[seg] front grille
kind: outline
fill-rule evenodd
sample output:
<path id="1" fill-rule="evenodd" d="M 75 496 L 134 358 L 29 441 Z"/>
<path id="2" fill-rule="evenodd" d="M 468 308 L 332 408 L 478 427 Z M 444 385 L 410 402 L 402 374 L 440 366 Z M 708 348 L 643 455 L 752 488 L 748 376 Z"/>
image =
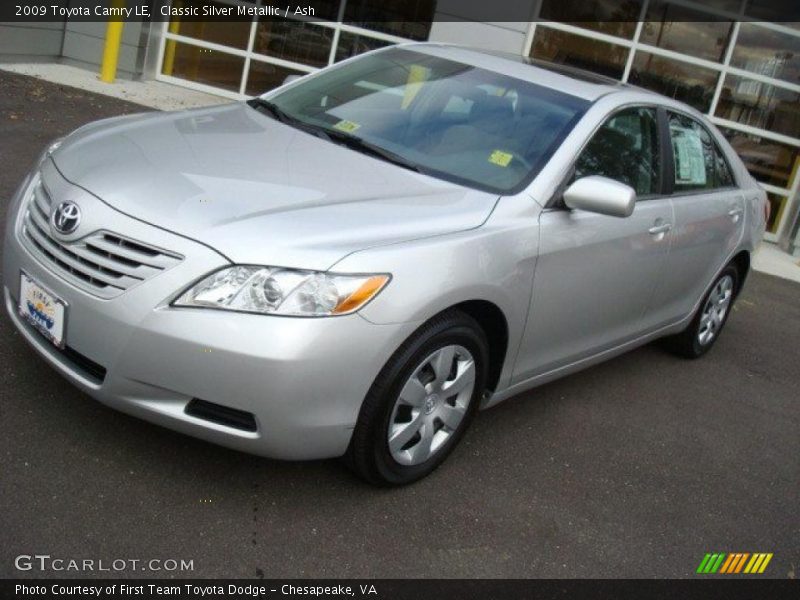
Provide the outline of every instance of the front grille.
<path id="1" fill-rule="evenodd" d="M 182 260 L 181 256 L 110 232 L 100 231 L 73 242 L 65 242 L 57 239 L 52 235 L 49 224 L 52 203 L 49 193 L 39 181 L 34 187 L 28 202 L 22 226 L 22 233 L 30 249 L 54 267 L 58 272 L 77 286 L 103 298 L 111 298 L 173 266 Z"/>

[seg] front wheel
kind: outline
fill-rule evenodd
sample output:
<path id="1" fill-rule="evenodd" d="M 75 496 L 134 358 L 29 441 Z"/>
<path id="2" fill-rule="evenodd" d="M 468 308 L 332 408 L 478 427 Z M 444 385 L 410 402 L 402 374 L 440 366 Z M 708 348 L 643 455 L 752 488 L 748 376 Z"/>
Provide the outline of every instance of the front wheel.
<path id="1" fill-rule="evenodd" d="M 486 336 L 477 322 L 466 314 L 453 310 L 436 317 L 417 330 L 390 359 L 373 384 L 363 404 L 348 452 L 349 463 L 361 477 L 372 483 L 386 485 L 401 485 L 413 482 L 429 474 L 442 463 L 461 438 L 477 408 L 485 387 L 488 356 Z"/>
<path id="2" fill-rule="evenodd" d="M 707 352 L 716 341 L 728 318 L 738 287 L 739 276 L 738 271 L 734 266 L 729 265 L 720 273 L 701 303 L 690 325 L 681 333 L 666 339 L 667 347 L 677 354 L 689 358 L 698 358 Z"/>

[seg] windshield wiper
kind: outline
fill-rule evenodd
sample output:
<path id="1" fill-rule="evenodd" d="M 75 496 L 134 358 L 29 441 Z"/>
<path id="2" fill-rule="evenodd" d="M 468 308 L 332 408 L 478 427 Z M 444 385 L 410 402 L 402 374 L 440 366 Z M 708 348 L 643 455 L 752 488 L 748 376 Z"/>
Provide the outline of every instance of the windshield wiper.
<path id="1" fill-rule="evenodd" d="M 396 153 L 358 137 L 347 133 L 328 128 L 321 127 L 320 130 L 332 140 L 343 144 L 352 149 L 363 152 L 382 159 L 398 166 L 420 173 L 424 172 L 421 166 Z"/>
<path id="2" fill-rule="evenodd" d="M 247 102 L 250 106 L 258 110 L 269 113 L 274 118 L 284 123 L 290 124 L 296 122 L 295 118 L 289 115 L 274 103 L 260 97 L 256 97 Z"/>
<path id="3" fill-rule="evenodd" d="M 330 138 L 319 128 L 296 117 L 288 113 L 274 103 L 259 97 L 256 97 L 246 102 L 255 109 L 267 113 L 280 122 L 315 135 L 329 140 Z"/>
<path id="4" fill-rule="evenodd" d="M 310 133 L 326 140 L 340 143 L 350 148 L 382 159 L 396 165 L 423 174 L 423 169 L 417 164 L 398 154 L 353 135 L 322 126 L 306 122 L 287 113 L 274 103 L 259 97 L 247 101 L 249 105 L 254 108 L 268 113 L 274 118 L 283 123 Z"/>
<path id="5" fill-rule="evenodd" d="M 262 98 L 256 97 L 247 102 L 250 106 L 256 109 L 269 114 L 278 121 L 316 136 L 328 141 L 332 141 L 327 129 L 323 127 L 310 123 L 289 114 L 274 103 Z"/>

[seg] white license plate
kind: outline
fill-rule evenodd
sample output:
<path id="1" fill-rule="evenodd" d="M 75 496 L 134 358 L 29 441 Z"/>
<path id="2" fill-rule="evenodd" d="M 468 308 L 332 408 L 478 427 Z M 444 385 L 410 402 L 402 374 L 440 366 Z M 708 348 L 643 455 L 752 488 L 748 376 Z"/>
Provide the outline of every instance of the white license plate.
<path id="1" fill-rule="evenodd" d="M 20 315 L 24 318 L 46 338 L 56 346 L 63 349 L 64 345 L 64 339 L 66 312 L 66 303 L 43 287 L 22 271 L 20 282 L 20 298 L 18 308 Z"/>

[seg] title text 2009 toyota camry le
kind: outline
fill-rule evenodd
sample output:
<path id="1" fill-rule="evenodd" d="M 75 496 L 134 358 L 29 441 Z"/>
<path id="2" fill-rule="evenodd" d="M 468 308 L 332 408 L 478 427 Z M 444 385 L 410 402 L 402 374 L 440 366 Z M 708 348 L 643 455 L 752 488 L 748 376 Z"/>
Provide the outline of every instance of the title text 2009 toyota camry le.
<path id="1" fill-rule="evenodd" d="M 668 98 L 559 66 L 442 45 L 412 44 L 371 52 L 310 75 L 248 102 L 181 112 L 126 116 L 87 125 L 49 148 L 12 200 L 4 253 L 4 298 L 8 312 L 25 339 L 70 382 L 109 406 L 191 435 L 244 451 L 288 460 L 345 456 L 356 471 L 371 482 L 402 485 L 424 476 L 440 464 L 458 442 L 476 410 L 663 336 L 682 355 L 698 358 L 715 343 L 748 272 L 751 255 L 765 229 L 766 197 L 724 139 L 698 112 Z"/>

